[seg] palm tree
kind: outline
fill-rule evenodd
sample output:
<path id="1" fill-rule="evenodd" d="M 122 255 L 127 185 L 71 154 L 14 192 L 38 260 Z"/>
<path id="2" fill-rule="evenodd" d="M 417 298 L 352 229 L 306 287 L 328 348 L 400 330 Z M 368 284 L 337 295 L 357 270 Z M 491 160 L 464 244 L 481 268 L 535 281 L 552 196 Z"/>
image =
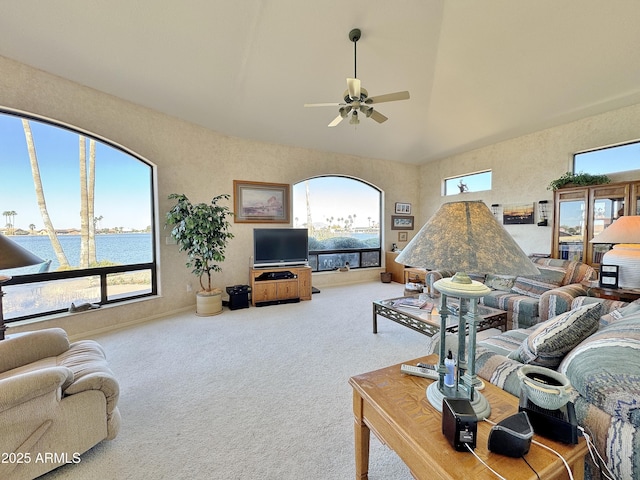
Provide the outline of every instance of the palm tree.
<path id="1" fill-rule="evenodd" d="M 95 244 L 95 231 L 94 212 L 95 176 L 95 140 L 89 139 L 89 160 L 87 164 L 86 151 L 86 137 L 79 135 L 79 144 L 80 200 L 81 208 L 80 215 L 81 237 L 80 260 L 80 268 L 86 268 L 97 263 Z"/>
<path id="2" fill-rule="evenodd" d="M 10 221 L 11 213 L 10 211 L 5 211 L 1 214 L 5 217 L 5 226 L 7 229 L 7 234 L 9 234 L 10 233 L 11 223 Z"/>
<path id="3" fill-rule="evenodd" d="M 36 226 L 35 224 L 31 223 L 29 226 L 30 232 L 33 234 L 35 230 Z"/>
<path id="4" fill-rule="evenodd" d="M 69 268 L 69 263 L 55 232 L 53 224 L 49 216 L 46 204 L 39 168 L 36 151 L 30 126 L 28 120 L 22 119 L 23 128 L 27 145 L 38 205 L 40 209 L 41 215 L 53 249 L 61 268 Z"/>

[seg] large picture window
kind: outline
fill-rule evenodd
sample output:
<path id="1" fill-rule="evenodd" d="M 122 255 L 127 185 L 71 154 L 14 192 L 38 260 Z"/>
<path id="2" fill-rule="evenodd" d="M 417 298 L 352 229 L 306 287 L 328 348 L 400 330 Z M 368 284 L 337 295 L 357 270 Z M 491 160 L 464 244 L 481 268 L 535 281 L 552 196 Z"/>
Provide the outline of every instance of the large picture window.
<path id="1" fill-rule="evenodd" d="M 153 167 L 149 163 L 120 147 L 82 132 L 41 119 L 24 117 L 3 111 L 0 115 L 0 209 L 4 219 L 0 232 L 42 259 L 43 264 L 0 272 L 14 277 L 4 285 L 4 316 L 6 321 L 34 317 L 67 310 L 73 305 L 111 303 L 134 297 L 156 294 L 155 266 Z"/>
<path id="2" fill-rule="evenodd" d="M 381 266 L 381 192 L 376 188 L 360 180 L 341 176 L 323 176 L 309 179 L 293 185 L 293 207 L 294 227 L 309 229 L 309 261 L 314 271 L 328 271 L 343 267 L 356 268 L 377 267 Z"/>

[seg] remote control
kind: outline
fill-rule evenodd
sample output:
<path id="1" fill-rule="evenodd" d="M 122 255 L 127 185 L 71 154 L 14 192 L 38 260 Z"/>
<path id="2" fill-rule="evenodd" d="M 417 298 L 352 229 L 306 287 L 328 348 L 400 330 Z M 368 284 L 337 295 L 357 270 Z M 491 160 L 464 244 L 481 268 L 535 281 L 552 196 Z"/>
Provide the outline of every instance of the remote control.
<path id="1" fill-rule="evenodd" d="M 439 376 L 438 372 L 434 369 L 425 368 L 411 365 L 401 364 L 401 372 L 405 374 L 413 375 L 431 379 L 434 380 L 438 380 Z"/>

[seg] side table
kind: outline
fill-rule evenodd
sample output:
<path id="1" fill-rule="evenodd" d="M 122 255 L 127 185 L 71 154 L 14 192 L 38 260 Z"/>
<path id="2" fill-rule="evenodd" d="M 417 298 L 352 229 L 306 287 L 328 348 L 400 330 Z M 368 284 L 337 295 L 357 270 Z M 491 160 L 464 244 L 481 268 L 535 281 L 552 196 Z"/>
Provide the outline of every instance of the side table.
<path id="1" fill-rule="evenodd" d="M 601 287 L 598 281 L 585 281 L 587 280 L 581 282 L 582 286 L 586 287 L 588 296 L 593 296 L 601 298 L 631 302 L 640 298 L 640 289 L 618 288 L 611 288 Z"/>
<path id="2" fill-rule="evenodd" d="M 353 389 L 356 480 L 368 480 L 370 432 L 374 432 L 381 442 L 395 451 L 404 462 L 417 480 L 452 479 L 495 479 L 494 475 L 470 453 L 455 451 L 441 432 L 441 415 L 426 398 L 425 389 L 433 380 L 402 374 L 399 364 L 375 371 L 351 377 L 349 383 Z M 520 458 L 507 457 L 488 451 L 487 444 L 491 425 L 487 422 L 479 422 L 475 452 L 489 465 L 509 480 L 535 480 L 538 476 L 546 480 L 566 479 L 568 475 L 562 460 L 553 453 L 538 445 L 532 444 L 526 459 L 536 473 Z M 571 469 L 575 480 L 582 480 L 584 476 L 584 460 L 587 450 L 585 439 L 581 437 L 577 445 L 563 444 L 534 435 L 534 439 L 552 448 L 564 457 Z M 483 393 L 492 406 L 491 421 L 498 422 L 518 411 L 518 398 L 487 382 Z M 432 355 L 403 363 L 414 365 L 418 362 L 435 363 L 438 356 Z"/>

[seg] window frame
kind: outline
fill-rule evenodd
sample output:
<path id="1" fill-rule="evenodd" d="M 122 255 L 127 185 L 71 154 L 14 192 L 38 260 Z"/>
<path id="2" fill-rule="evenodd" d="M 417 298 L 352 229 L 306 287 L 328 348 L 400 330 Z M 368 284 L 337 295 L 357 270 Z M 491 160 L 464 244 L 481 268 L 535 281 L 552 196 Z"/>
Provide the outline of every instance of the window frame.
<path id="1" fill-rule="evenodd" d="M 149 168 L 150 221 L 151 251 L 152 261 L 142 263 L 128 264 L 50 272 L 12 275 L 10 279 L 2 283 L 2 287 L 7 287 L 89 277 L 99 277 L 100 298 L 99 305 L 115 304 L 141 298 L 158 296 L 157 240 L 158 236 L 157 213 L 157 197 L 156 186 L 157 170 L 155 164 L 130 149 L 104 137 L 76 126 L 35 114 L 4 107 L 0 107 L 0 114 L 11 115 L 18 118 L 42 123 L 52 127 L 62 129 L 77 135 L 85 136 L 123 153 L 142 163 Z M 108 276 L 114 274 L 135 272 L 149 270 L 151 275 L 149 290 L 143 293 L 121 294 L 114 298 L 109 298 Z M 25 320 L 45 317 L 61 313 L 68 312 L 67 308 L 51 310 L 8 318 L 4 315 L 4 323 L 8 324 Z"/>

